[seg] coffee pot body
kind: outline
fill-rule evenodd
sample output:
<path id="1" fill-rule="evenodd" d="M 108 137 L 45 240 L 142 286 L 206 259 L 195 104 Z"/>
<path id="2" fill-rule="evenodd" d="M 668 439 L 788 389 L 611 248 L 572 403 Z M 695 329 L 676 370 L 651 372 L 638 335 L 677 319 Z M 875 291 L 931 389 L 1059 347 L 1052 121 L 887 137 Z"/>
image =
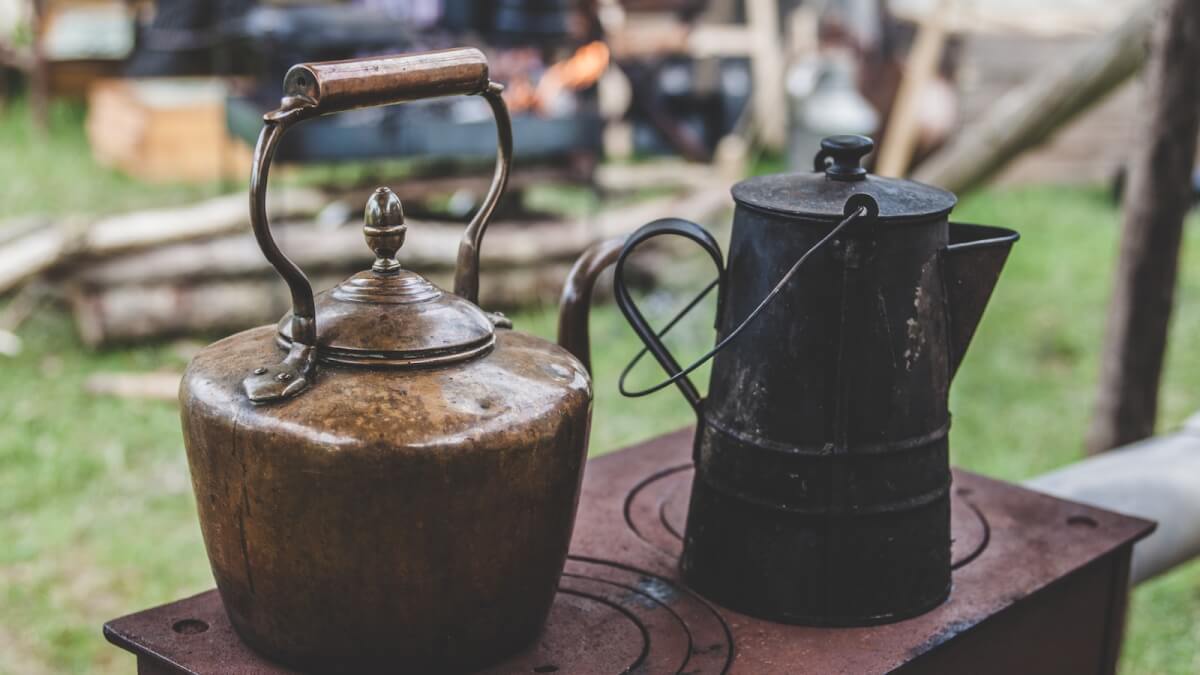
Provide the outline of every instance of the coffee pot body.
<path id="1" fill-rule="evenodd" d="M 863 137 L 828 138 L 814 173 L 750 178 L 732 189 L 736 207 L 727 258 L 707 232 L 685 221 L 659 221 L 632 235 L 617 261 L 617 300 L 646 345 L 696 409 L 695 466 L 681 565 L 684 579 L 700 592 L 731 609 L 778 621 L 814 625 L 864 625 L 898 620 L 933 608 L 950 593 L 949 388 L 1016 234 L 1000 228 L 950 223 L 954 195 L 928 186 L 871 176 L 856 165 L 871 143 Z M 637 308 L 620 278 L 624 258 L 643 242 L 663 234 L 681 235 L 702 244 L 719 268 L 717 339 L 707 397 L 702 397 Z"/>

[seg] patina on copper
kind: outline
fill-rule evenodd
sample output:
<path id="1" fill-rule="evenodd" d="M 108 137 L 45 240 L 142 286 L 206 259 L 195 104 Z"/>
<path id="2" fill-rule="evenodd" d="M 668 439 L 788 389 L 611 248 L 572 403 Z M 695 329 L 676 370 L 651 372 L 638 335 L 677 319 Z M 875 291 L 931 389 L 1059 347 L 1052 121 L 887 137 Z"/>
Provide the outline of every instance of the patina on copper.
<path id="1" fill-rule="evenodd" d="M 550 608 L 570 540 L 587 440 L 592 397 L 589 376 L 579 359 L 557 345 L 512 330 L 508 321 L 477 308 L 479 242 L 506 178 L 512 146 L 507 114 L 481 54 L 473 49 L 300 66 L 289 74 L 284 106 L 266 117 L 251 184 L 251 215 L 259 244 L 291 288 L 295 307 L 280 323 L 239 333 L 203 349 L 189 365 L 180 390 L 185 441 L 207 553 L 230 624 L 250 647 L 272 659 L 309 672 L 375 673 L 399 662 L 420 673 L 453 673 L 483 666 L 525 647 L 537 636 Z M 364 234 L 376 262 L 367 270 L 314 297 L 308 279 L 279 249 L 270 233 L 263 201 L 271 156 L 286 126 L 315 114 L 454 93 L 483 95 L 496 113 L 500 152 L 492 189 L 463 239 L 453 295 L 404 267 L 402 246 L 409 233 L 398 198 L 384 187 L 373 193 L 366 208 Z"/>
<path id="2" fill-rule="evenodd" d="M 789 623 L 852 626 L 898 621 L 942 604 L 952 588 L 948 389 L 1017 234 L 1000 228 L 949 223 L 955 195 L 935 187 L 867 174 L 859 162 L 873 147 L 866 137 L 842 136 L 825 139 L 812 172 L 754 177 L 732 187 L 736 208 L 727 258 L 711 235 L 696 224 L 672 218 L 650 223 L 632 234 L 616 260 L 615 295 L 620 308 L 670 378 L 656 386 L 626 395 L 644 395 L 674 383 L 696 411 L 695 470 L 681 561 L 683 579 L 710 599 L 751 615 Z M 640 244 L 665 234 L 686 237 L 701 246 L 717 266 L 717 344 L 703 359 L 714 357 L 707 398 L 686 376 L 701 363 L 681 367 L 639 311 L 622 279 L 623 264 Z"/>

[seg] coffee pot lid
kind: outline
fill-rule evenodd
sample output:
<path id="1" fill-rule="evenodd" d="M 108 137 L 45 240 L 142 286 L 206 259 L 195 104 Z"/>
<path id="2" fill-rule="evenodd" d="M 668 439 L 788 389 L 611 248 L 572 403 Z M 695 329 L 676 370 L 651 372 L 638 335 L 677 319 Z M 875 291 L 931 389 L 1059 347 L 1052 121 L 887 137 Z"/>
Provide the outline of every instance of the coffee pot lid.
<path id="1" fill-rule="evenodd" d="M 909 180 L 876 176 L 867 172 L 860 161 L 874 149 L 874 142 L 865 136 L 839 135 L 824 139 L 814 161 L 814 172 L 785 173 L 753 177 L 738 183 L 732 189 L 732 196 L 737 203 L 752 208 L 786 215 L 823 220 L 841 220 L 847 201 L 853 194 L 868 194 L 878 203 L 878 221 L 902 221 L 932 218 L 948 213 L 956 203 L 956 195 L 943 189 Z"/>
<path id="2" fill-rule="evenodd" d="M 407 229 L 400 200 L 389 188 L 378 188 L 368 201 L 365 211 L 364 235 L 368 245 L 377 257 L 371 269 L 359 273 L 315 297 L 315 312 L 318 358 L 323 361 L 355 365 L 394 366 L 425 366 L 455 362 L 486 353 L 495 343 L 493 320 L 474 303 L 443 290 L 415 272 L 403 268 L 394 256 L 404 243 Z M 289 311 L 278 324 L 278 340 L 285 349 L 292 346 L 292 315 Z"/>

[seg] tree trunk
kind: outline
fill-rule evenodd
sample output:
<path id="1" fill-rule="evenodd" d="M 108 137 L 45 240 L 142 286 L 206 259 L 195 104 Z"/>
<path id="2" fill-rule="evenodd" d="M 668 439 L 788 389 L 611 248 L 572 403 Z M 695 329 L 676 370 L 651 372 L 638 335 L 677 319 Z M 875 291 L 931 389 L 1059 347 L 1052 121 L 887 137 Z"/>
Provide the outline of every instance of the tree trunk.
<path id="1" fill-rule="evenodd" d="M 1154 430 L 1159 386 L 1176 281 L 1183 222 L 1191 202 L 1190 182 L 1200 127 L 1200 87 L 1195 78 L 1200 60 L 1200 3 L 1195 0 L 1166 0 L 1159 8 L 1147 72 L 1146 111 L 1142 136 L 1132 150 L 1125 201 L 1122 238 L 1107 326 L 1096 410 L 1085 442 L 1088 452 L 1094 454 L 1150 436 Z"/>

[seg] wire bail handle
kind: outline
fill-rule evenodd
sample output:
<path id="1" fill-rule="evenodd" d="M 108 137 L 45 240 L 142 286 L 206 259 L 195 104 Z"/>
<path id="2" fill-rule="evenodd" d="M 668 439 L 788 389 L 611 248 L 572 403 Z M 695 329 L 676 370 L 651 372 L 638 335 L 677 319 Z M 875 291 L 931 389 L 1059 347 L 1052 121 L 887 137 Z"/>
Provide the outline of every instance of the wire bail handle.
<path id="1" fill-rule="evenodd" d="M 727 271 L 719 245 L 709 232 L 693 222 L 672 218 L 658 220 L 645 225 L 631 235 L 617 258 L 614 279 L 614 292 L 617 305 L 645 345 L 622 371 L 618 382 L 621 393 L 628 397 L 639 397 L 654 393 L 674 383 L 691 406 L 699 413 L 704 399 L 687 376 L 721 351 L 740 335 L 784 289 L 807 260 L 851 224 L 860 221 L 872 221 L 878 217 L 878 204 L 869 194 L 857 193 L 848 198 L 844 207 L 844 218 L 823 237 L 801 255 L 745 319 L 702 356 L 685 368 L 681 367 L 661 339 L 705 297 L 715 288 L 723 289 Z M 624 278 L 624 266 L 627 258 L 639 245 L 652 238 L 668 234 L 682 236 L 700 245 L 714 262 L 719 274 L 657 333 L 653 330 L 633 300 Z M 667 379 L 641 390 L 631 391 L 626 387 L 626 380 L 630 372 L 648 350 L 668 375 Z M 724 292 L 719 289 L 716 321 L 720 319 Z"/>

